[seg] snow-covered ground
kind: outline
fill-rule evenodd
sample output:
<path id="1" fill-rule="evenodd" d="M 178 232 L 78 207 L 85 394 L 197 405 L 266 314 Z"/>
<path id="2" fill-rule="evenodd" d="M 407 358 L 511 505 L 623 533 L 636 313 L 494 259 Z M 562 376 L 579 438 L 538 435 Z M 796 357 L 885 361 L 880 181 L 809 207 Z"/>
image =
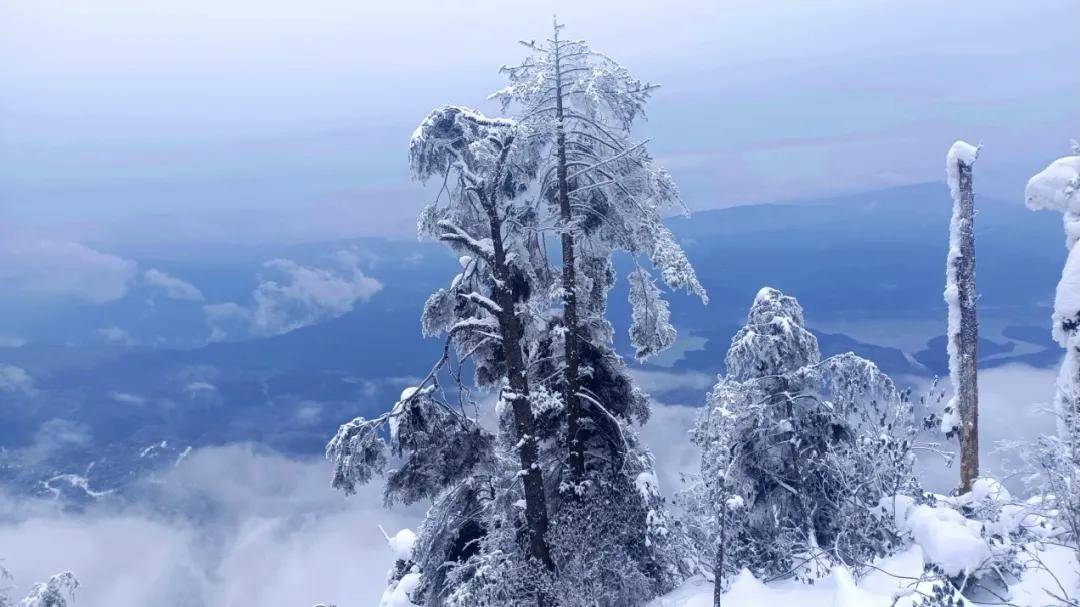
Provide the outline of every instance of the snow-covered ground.
<path id="1" fill-rule="evenodd" d="M 1080 567 L 1074 549 L 1052 542 L 1060 530 L 1039 514 L 1038 500 L 1016 501 L 999 482 L 984 478 L 976 481 L 971 493 L 958 497 L 936 496 L 936 504 L 919 504 L 902 496 L 882 502 L 883 516 L 895 516 L 897 527 L 911 540 L 905 549 L 872 563 L 857 580 L 847 568 L 838 566 L 811 585 L 790 578 L 764 582 L 745 569 L 731 580 L 722 598 L 723 607 L 917 607 L 925 597 L 932 596 L 942 574 L 963 580 L 966 572 L 979 571 L 989 583 L 971 584 L 984 600 L 980 603 L 1019 607 L 1073 607 L 1080 596 Z M 647 607 L 713 607 L 714 587 L 712 581 L 700 575 L 688 579 L 679 588 L 649 603 Z M 420 574 L 413 572 L 385 590 L 379 607 L 414 607 L 408 594 L 420 584 Z M 398 558 L 407 558 L 416 537 L 407 529 L 385 539 Z M 978 512 L 993 512 L 990 523 L 961 516 L 962 507 Z M 1006 554 L 1014 555 L 1014 574 L 1001 556 Z M 998 584 L 1006 580 L 1007 588 Z"/>
<path id="2" fill-rule="evenodd" d="M 762 607 L 766 606 L 809 607 L 909 607 L 922 598 L 918 591 L 929 591 L 929 584 L 916 582 L 923 572 L 924 552 L 920 545 L 913 545 L 904 551 L 876 563 L 879 570 L 870 572 L 856 582 L 846 569 L 837 568 L 826 578 L 813 585 L 807 585 L 791 580 L 763 583 L 745 571 L 734 580 L 723 596 L 723 607 Z M 1065 604 L 1054 597 L 1062 595 L 1061 586 L 1074 597 L 1080 583 L 1076 560 L 1071 550 L 1051 545 L 1037 553 L 1053 574 L 1041 569 L 1030 569 L 1019 581 L 1010 587 L 1009 604 L 1025 607 L 1040 607 Z M 676 590 L 650 603 L 648 607 L 712 607 L 714 588 L 712 583 L 699 576 L 690 579 Z"/>
<path id="3" fill-rule="evenodd" d="M 937 504 L 919 504 L 901 496 L 881 504 L 896 519 L 896 526 L 911 539 L 910 545 L 895 554 L 878 560 L 857 581 L 845 567 L 835 567 L 827 576 L 810 585 L 790 578 L 766 583 L 744 570 L 732 580 L 722 599 L 725 607 L 750 607 L 776 605 L 807 607 L 913 607 L 932 594 L 939 576 L 931 568 L 958 579 L 975 570 L 991 580 L 976 591 L 987 595 L 984 603 L 1025 607 L 1071 606 L 1080 594 L 1080 567 L 1074 549 L 1048 541 L 1060 531 L 1040 515 L 1037 500 L 1016 501 L 999 482 L 984 478 L 977 480 L 969 494 L 955 498 L 937 495 Z M 648 607 L 712 607 L 714 587 L 711 582 L 699 576 L 686 581 L 680 588 L 652 602 Z M 983 512 L 994 512 L 989 523 L 962 516 L 961 507 Z M 1017 574 L 1010 574 L 1001 555 L 1014 554 Z M 1004 579 L 1007 589 L 997 584 Z"/>

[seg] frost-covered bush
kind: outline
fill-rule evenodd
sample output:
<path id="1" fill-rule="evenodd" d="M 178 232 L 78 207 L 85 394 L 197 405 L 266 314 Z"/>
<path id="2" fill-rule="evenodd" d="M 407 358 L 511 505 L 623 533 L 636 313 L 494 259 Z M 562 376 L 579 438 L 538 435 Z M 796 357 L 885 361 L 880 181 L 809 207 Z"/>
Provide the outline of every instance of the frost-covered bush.
<path id="1" fill-rule="evenodd" d="M 745 326 L 734 338 L 727 357 L 728 375 L 720 379 L 709 395 L 707 408 L 692 436 L 702 449 L 702 482 L 682 498 L 694 515 L 691 526 L 700 547 L 719 546 L 715 554 L 717 575 L 731 575 L 745 567 L 762 579 L 790 576 L 813 580 L 839 563 L 857 571 L 874 558 L 890 552 L 898 542 L 897 526 L 880 512 L 879 503 L 888 496 L 918 493 L 911 450 L 914 431 L 910 401 L 874 363 L 849 353 L 821 360 L 816 339 L 805 327 L 801 308 L 795 299 L 767 287 L 756 296 Z"/>
<path id="2" fill-rule="evenodd" d="M 1075 589 L 1062 586 L 1063 566 L 1075 567 L 1077 562 L 1059 558 L 1063 547 L 1068 545 L 1068 537 L 1056 516 L 1056 504 L 1037 494 L 1027 499 L 1015 498 L 1001 483 L 989 478 L 979 478 L 974 482 L 970 491 L 956 496 L 925 495 L 918 500 L 905 496 L 883 502 L 882 506 L 905 538 L 918 546 L 923 557 L 924 571 L 912 585 L 919 587 L 914 607 L 950 607 L 973 604 L 1074 605 Z M 1038 603 L 1010 602 L 1017 592 Z M 1054 557 L 1056 572 L 1045 561 L 1050 552 L 1057 553 Z"/>
<path id="3" fill-rule="evenodd" d="M 1080 562 L 1080 455 L 1075 444 L 1066 438 L 1051 436 L 1043 436 L 1028 444 L 1014 444 L 1013 448 L 1020 452 L 1028 472 L 1027 485 L 1033 497 L 1026 504 L 1033 513 L 1037 513 L 1034 525 L 1028 525 L 1028 531 L 1034 531 L 1037 536 L 1053 537 L 1058 542 L 1071 547 Z"/>

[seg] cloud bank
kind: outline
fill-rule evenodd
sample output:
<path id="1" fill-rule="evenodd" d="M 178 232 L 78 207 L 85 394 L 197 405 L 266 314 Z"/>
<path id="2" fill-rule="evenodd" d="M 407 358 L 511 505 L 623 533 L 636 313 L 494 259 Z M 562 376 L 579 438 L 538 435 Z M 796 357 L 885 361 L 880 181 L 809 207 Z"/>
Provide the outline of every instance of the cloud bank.
<path id="1" fill-rule="evenodd" d="M 33 583 L 61 570 L 72 570 L 81 581 L 76 605 L 187 607 L 305 607 L 323 602 L 345 607 L 370 607 L 378 603 L 393 556 L 376 525 L 382 524 L 390 532 L 416 524 L 423 510 L 385 511 L 377 486 L 349 498 L 329 488 L 329 466 L 321 460 L 293 460 L 240 445 L 194 450 L 174 470 L 153 482 L 160 492 L 157 500 L 182 514 L 164 514 L 146 505 L 100 505 L 80 514 L 65 513 L 50 503 L 0 498 L 0 557 L 13 576 L 18 597 Z"/>
<path id="2" fill-rule="evenodd" d="M 29 394 L 34 392 L 34 379 L 23 369 L 16 366 L 4 364 L 0 364 L 0 393 L 18 393 Z"/>
<path id="3" fill-rule="evenodd" d="M 188 607 L 305 607 L 321 602 L 346 607 L 370 607 L 378 603 L 393 555 L 376 526 L 381 525 L 391 534 L 402 527 L 417 527 L 425 506 L 388 511 L 382 507 L 380 485 L 365 486 L 359 495 L 347 497 L 329 488 L 329 466 L 319 458 L 293 459 L 245 444 L 194 450 L 166 473 L 146 481 L 139 490 L 144 499 L 127 504 L 108 497 L 82 513 L 63 511 L 50 502 L 0 497 L 0 557 L 15 576 L 16 596 L 32 583 L 64 569 L 74 571 L 81 581 L 77 605 Z M 1054 430 L 1053 419 L 1038 406 L 1052 396 L 1055 371 L 1012 365 L 984 372 L 981 378 L 983 464 L 988 473 L 1001 474 L 1007 467 L 1008 453 L 994 452 L 995 441 L 1026 439 Z M 681 475 L 698 471 L 700 453 L 686 435 L 702 410 L 696 406 L 658 405 L 641 435 L 654 454 L 663 492 L 670 497 L 682 488 Z M 85 428 L 55 419 L 38 437 L 40 450 L 88 440 Z M 923 463 L 927 488 L 942 491 L 955 485 L 958 471 L 941 467 L 940 461 L 927 458 Z M 313 413 L 308 402 L 298 409 L 300 419 Z"/>
<path id="4" fill-rule="evenodd" d="M 159 270 L 152 268 L 143 272 L 143 278 L 146 283 L 161 290 L 168 298 L 181 301 L 203 301 L 204 297 L 200 290 L 190 283 Z"/>
<path id="5" fill-rule="evenodd" d="M 200 290 L 188 282 L 155 268 L 150 268 L 140 273 L 137 261 L 95 249 L 79 242 L 48 234 L 29 234 L 0 231 L 0 280 L 6 285 L 2 294 L 12 298 L 55 299 L 67 299 L 94 304 L 105 304 L 125 298 L 136 284 L 142 284 L 174 300 L 198 302 L 205 298 Z"/>
<path id="6" fill-rule="evenodd" d="M 8 234 L 0 234 L 0 280 L 9 296 L 50 297 L 72 298 L 98 304 L 113 301 L 124 297 L 137 274 L 137 263 L 121 257 L 101 252 L 76 242 Z"/>
<path id="7" fill-rule="evenodd" d="M 381 282 L 364 274 L 360 267 L 360 257 L 351 251 L 341 250 L 334 255 L 332 268 L 306 266 L 288 259 L 274 259 L 263 263 L 264 273 L 252 294 L 252 302 L 246 307 L 231 301 L 203 306 L 207 322 L 211 328 L 211 341 L 219 341 L 244 332 L 257 337 L 267 337 L 282 334 L 326 320 L 339 317 L 353 310 L 357 303 L 364 302 L 384 288 Z"/>

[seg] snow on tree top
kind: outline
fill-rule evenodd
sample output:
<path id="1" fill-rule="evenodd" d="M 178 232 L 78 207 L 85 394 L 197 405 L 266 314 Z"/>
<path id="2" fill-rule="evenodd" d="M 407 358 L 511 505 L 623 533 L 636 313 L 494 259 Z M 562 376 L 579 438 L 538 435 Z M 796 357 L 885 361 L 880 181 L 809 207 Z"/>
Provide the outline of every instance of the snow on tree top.
<path id="1" fill-rule="evenodd" d="M 1080 213 L 1080 197 L 1077 193 L 1080 188 L 1080 154 L 1058 159 L 1028 181 L 1025 192 L 1025 205 L 1032 210 L 1054 210 L 1064 213 Z"/>
<path id="2" fill-rule="evenodd" d="M 776 298 L 780 293 L 777 289 L 767 286 L 761 288 L 756 295 L 753 304 L 755 306 L 762 302 Z"/>
<path id="3" fill-rule="evenodd" d="M 1056 289 L 1053 316 L 1053 336 L 1063 347 L 1067 345 L 1070 334 L 1074 333 L 1076 319 L 1080 313 L 1080 255 L 1073 246 L 1080 236 L 1080 154 L 1059 158 L 1029 180 L 1025 193 L 1025 205 L 1032 210 L 1055 210 L 1063 213 L 1067 248 L 1071 251 Z"/>
<path id="4" fill-rule="evenodd" d="M 748 314 L 748 324 L 766 324 L 779 317 L 787 318 L 796 325 L 802 328 L 805 324 L 803 310 L 796 298 L 784 295 L 781 291 L 771 287 L 765 287 L 758 292 Z"/>
<path id="5" fill-rule="evenodd" d="M 804 366 L 816 363 L 821 360 L 816 337 L 806 329 L 802 307 L 794 297 L 787 296 L 778 290 L 767 287 L 758 292 L 748 315 L 747 323 L 734 337 L 725 360 L 728 375 L 737 381 L 789 372 Z"/>

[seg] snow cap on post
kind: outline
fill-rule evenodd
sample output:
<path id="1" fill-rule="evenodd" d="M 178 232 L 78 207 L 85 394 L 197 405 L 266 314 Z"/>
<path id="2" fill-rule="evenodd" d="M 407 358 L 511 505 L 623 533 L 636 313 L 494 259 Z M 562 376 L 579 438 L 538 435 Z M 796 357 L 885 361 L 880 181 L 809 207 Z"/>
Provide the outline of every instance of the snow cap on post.
<path id="1" fill-rule="evenodd" d="M 981 146 L 974 146 L 962 140 L 958 140 L 950 147 L 946 160 L 946 171 L 948 184 L 951 196 L 954 201 L 958 200 L 959 194 L 959 174 L 960 170 L 958 164 L 961 163 L 969 167 L 973 166 L 978 156 Z"/>

